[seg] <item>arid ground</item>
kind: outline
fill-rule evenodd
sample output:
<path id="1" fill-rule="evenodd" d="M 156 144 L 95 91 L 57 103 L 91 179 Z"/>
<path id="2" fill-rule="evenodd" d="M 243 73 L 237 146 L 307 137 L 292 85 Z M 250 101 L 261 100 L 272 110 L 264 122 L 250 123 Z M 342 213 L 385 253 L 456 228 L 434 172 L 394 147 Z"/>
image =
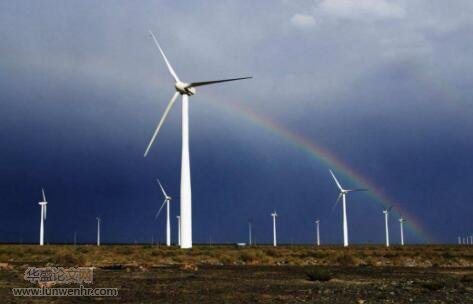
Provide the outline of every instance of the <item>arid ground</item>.
<path id="1" fill-rule="evenodd" d="M 90 302 L 115 303 L 473 303 L 473 246 L 394 246 L 388 249 L 382 246 L 354 246 L 347 249 L 336 246 L 283 246 L 275 248 L 268 246 L 239 248 L 232 246 L 197 246 L 190 250 L 144 245 L 106 245 L 99 247 L 88 245 L 52 245 L 41 247 L 34 245 L 0 245 L 0 303 L 86 303 Z M 12 288 L 39 286 L 23 279 L 27 267 L 44 267 L 48 266 L 67 267 L 93 267 L 94 274 L 93 283 L 84 287 L 107 287 L 118 288 L 119 297 L 13 297 Z M 46 287 L 78 287 L 71 283 Z"/>

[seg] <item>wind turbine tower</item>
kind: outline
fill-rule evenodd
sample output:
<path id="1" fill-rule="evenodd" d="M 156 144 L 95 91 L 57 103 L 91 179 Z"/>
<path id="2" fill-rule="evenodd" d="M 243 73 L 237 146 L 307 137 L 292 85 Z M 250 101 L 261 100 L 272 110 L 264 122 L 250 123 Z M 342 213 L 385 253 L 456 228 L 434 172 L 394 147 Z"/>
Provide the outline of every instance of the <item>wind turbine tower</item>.
<path id="1" fill-rule="evenodd" d="M 389 239 L 389 227 L 388 222 L 389 214 L 392 208 L 392 206 L 391 206 L 387 209 L 383 210 L 383 212 L 385 220 L 385 239 L 386 247 L 389 247 L 390 244 Z"/>
<path id="2" fill-rule="evenodd" d="M 315 222 L 316 224 L 316 236 L 317 246 L 320 246 L 320 234 L 319 225 L 320 221 L 318 218 Z"/>
<path id="3" fill-rule="evenodd" d="M 43 246 L 44 244 L 44 221 L 46 220 L 47 210 L 47 201 L 45 195 L 44 189 L 42 189 L 42 201 L 38 203 L 41 207 L 41 212 L 40 231 L 40 246 Z"/>
<path id="4" fill-rule="evenodd" d="M 164 201 L 157 213 L 156 212 L 155 218 L 157 218 L 162 208 L 166 205 L 166 244 L 167 246 L 171 246 L 171 242 L 170 213 L 170 202 L 172 198 L 166 193 L 158 178 L 158 183 L 160 187 L 164 197 Z"/>
<path id="5" fill-rule="evenodd" d="M 178 236 L 178 244 L 180 247 L 181 243 L 181 229 L 180 216 L 178 215 L 176 216 L 177 220 Z"/>
<path id="6" fill-rule="evenodd" d="M 276 220 L 277 214 L 275 210 L 271 215 L 273 219 L 273 246 L 275 247 L 277 246 L 277 242 L 276 227 Z"/>
<path id="7" fill-rule="evenodd" d="M 347 222 L 346 203 L 346 197 L 348 193 L 353 192 L 363 191 L 367 191 L 367 189 L 344 189 L 339 182 L 332 171 L 333 170 L 329 170 L 339 190 L 339 195 L 335 204 L 336 205 L 340 200 L 342 197 L 343 227 L 343 238 L 344 246 L 347 247 L 349 243 L 348 240 L 348 226 Z"/>
<path id="8" fill-rule="evenodd" d="M 97 223 L 97 246 L 100 246 L 100 227 L 101 219 L 98 217 L 96 217 Z"/>
<path id="9" fill-rule="evenodd" d="M 401 240 L 401 244 L 403 247 L 405 243 L 404 242 L 404 236 L 403 225 L 405 221 L 406 223 L 406 220 L 405 219 L 401 217 L 399 220 L 400 226 L 400 234 Z"/>
<path id="10" fill-rule="evenodd" d="M 252 224 L 251 219 L 249 222 L 248 220 L 248 224 L 249 240 L 249 246 L 253 245 L 252 244 Z"/>
<path id="11" fill-rule="evenodd" d="M 190 162 L 189 149 L 189 96 L 196 94 L 196 87 L 226 82 L 252 78 L 250 77 L 245 77 L 219 80 L 187 83 L 181 81 L 168 60 L 153 33 L 150 30 L 150 34 L 155 44 L 162 56 L 170 73 L 175 81 L 174 87 L 176 91 L 165 109 L 162 117 L 158 124 L 146 149 L 144 155 L 146 157 L 164 121 L 179 95 L 182 95 L 182 125 L 181 178 L 180 201 L 181 223 L 181 248 L 192 248 L 192 212 Z"/>

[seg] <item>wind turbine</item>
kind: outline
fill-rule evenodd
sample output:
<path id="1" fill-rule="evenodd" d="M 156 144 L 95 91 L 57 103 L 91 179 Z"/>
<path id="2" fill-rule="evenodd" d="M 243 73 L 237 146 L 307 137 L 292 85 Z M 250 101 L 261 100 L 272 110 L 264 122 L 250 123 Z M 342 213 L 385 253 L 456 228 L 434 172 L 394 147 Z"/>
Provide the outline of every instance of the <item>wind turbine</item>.
<path id="1" fill-rule="evenodd" d="M 248 222 L 249 241 L 249 246 L 253 245 L 252 244 L 252 222 L 250 219 Z"/>
<path id="2" fill-rule="evenodd" d="M 170 213 L 170 202 L 172 198 L 166 193 L 158 178 L 158 183 L 160 187 L 164 197 L 164 199 L 163 203 L 158 211 L 155 216 L 156 219 L 164 206 L 166 203 L 166 215 L 167 213 L 166 220 L 166 244 L 167 246 L 171 246 L 171 242 Z"/>
<path id="3" fill-rule="evenodd" d="M 176 216 L 177 220 L 178 236 L 178 244 L 180 247 L 181 243 L 181 234 L 180 230 L 181 231 L 180 227 L 181 225 L 180 220 L 180 216 L 178 215 Z"/>
<path id="4" fill-rule="evenodd" d="M 320 236 L 319 225 L 320 221 L 318 218 L 315 222 L 316 224 L 316 238 L 317 246 L 320 246 Z"/>
<path id="5" fill-rule="evenodd" d="M 101 219 L 98 217 L 96 217 L 97 223 L 97 246 L 100 246 L 100 227 Z"/>
<path id="6" fill-rule="evenodd" d="M 273 246 L 276 247 L 277 245 L 276 227 L 276 219 L 277 215 L 276 211 L 273 211 L 273 213 L 271 213 L 271 215 L 273 219 Z"/>
<path id="7" fill-rule="evenodd" d="M 343 218 L 343 234 L 344 246 L 347 247 L 348 245 L 348 227 L 347 223 L 346 204 L 346 195 L 351 192 L 364 191 L 369 191 L 366 189 L 343 189 L 343 188 L 337 179 L 332 171 L 333 170 L 329 170 L 340 192 L 336 202 L 334 206 L 340 201 L 340 198 L 342 198 Z"/>
<path id="8" fill-rule="evenodd" d="M 404 246 L 404 238 L 403 223 L 407 221 L 406 219 L 405 221 L 405 219 L 401 217 L 399 220 L 400 226 L 400 231 L 401 241 L 401 245 Z"/>
<path id="9" fill-rule="evenodd" d="M 189 138 L 189 111 L 188 106 L 189 96 L 196 94 L 196 87 L 225 82 L 247 79 L 253 77 L 246 77 L 209 81 L 185 83 L 181 81 L 175 72 L 160 46 L 156 38 L 150 30 L 149 32 L 156 46 L 159 50 L 175 83 L 174 87 L 176 91 L 167 106 L 159 122 L 145 151 L 144 156 L 146 157 L 163 123 L 176 100 L 179 94 L 182 96 L 182 136 L 181 169 L 180 209 L 181 215 L 181 248 L 192 248 L 192 209 L 190 173 Z"/>
<path id="10" fill-rule="evenodd" d="M 390 243 L 389 240 L 389 229 L 388 220 L 389 214 L 392 208 L 392 206 L 390 206 L 390 207 L 384 210 L 383 209 L 383 213 L 385 218 L 385 241 L 386 247 L 389 247 Z"/>
<path id="11" fill-rule="evenodd" d="M 44 244 L 44 221 L 46 220 L 47 208 L 47 201 L 45 195 L 44 189 L 42 189 L 42 201 L 38 203 L 41 207 L 41 212 L 40 231 L 40 246 L 43 246 Z"/>

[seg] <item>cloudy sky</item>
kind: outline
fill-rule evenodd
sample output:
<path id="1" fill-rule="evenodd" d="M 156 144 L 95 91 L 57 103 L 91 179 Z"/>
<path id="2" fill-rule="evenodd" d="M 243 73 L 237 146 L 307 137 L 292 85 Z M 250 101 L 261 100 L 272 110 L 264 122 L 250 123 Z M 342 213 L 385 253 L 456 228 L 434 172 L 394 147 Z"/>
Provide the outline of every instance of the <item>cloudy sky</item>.
<path id="1" fill-rule="evenodd" d="M 356 243 L 380 243 L 384 241 L 383 204 L 395 203 L 390 221 L 393 242 L 399 242 L 398 215 L 403 214 L 411 224 L 406 233 L 407 242 L 455 242 L 457 235 L 473 235 L 471 190 L 473 177 L 473 114 L 472 97 L 473 2 L 460 0 L 452 2 L 431 0 L 205 1 L 182 4 L 172 1 L 1 1 L 0 6 L 0 197 L 0 242 L 38 242 L 40 189 L 44 186 L 48 200 L 47 241 L 70 243 L 76 230 L 80 241 L 93 242 L 96 216 L 103 217 L 103 242 L 147 242 L 164 238 L 164 218 L 153 219 L 163 199 L 154 181 L 158 176 L 173 197 L 172 216 L 179 214 L 180 150 L 180 104 L 173 109 L 148 158 L 143 158 L 144 149 L 173 91 L 173 81 L 147 33 L 153 29 L 180 78 L 188 82 L 252 75 L 252 80 L 199 88 L 190 105 L 194 242 L 246 242 L 248 218 L 254 222 L 254 234 L 258 243 L 271 242 L 271 210 L 277 210 L 279 242 L 309 243 L 314 241 L 315 218 L 321 218 L 322 242 L 341 243 L 341 208 L 331 209 L 338 193 L 327 171 L 332 167 L 346 187 L 373 186 L 373 192 L 383 193 L 385 199 L 365 193 L 354 193 L 348 200 L 350 239 Z M 327 162 L 295 138 L 328 151 L 333 162 Z"/>

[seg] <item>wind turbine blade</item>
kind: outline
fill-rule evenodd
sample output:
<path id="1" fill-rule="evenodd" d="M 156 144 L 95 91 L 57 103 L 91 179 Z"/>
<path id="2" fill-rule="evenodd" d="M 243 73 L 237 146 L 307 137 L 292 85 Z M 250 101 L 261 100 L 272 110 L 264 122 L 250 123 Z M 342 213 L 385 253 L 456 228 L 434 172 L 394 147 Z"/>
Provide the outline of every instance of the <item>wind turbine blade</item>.
<path id="1" fill-rule="evenodd" d="M 241 77 L 243 78 L 238 78 L 219 80 L 210 81 L 198 82 L 194 82 L 189 84 L 189 87 L 193 87 L 202 86 L 219 83 L 226 82 L 241 80 L 247 79 L 251 79 L 253 77 Z"/>
<path id="2" fill-rule="evenodd" d="M 157 179 L 159 185 L 162 191 L 162 192 L 166 199 L 167 195 L 162 185 L 163 184 L 161 184 L 159 179 Z"/>
<path id="3" fill-rule="evenodd" d="M 335 176 L 331 169 L 329 170 L 333 178 L 336 183 L 336 184 L 340 191 L 343 190 L 343 189 L 339 182 Z"/>
<path id="4" fill-rule="evenodd" d="M 172 67 L 163 51 L 160 46 L 155 36 L 151 30 L 149 30 L 149 32 L 155 44 L 159 50 L 163 57 L 167 66 L 169 71 L 173 77 L 176 82 L 178 82 L 180 81 L 177 75 Z"/>
<path id="5" fill-rule="evenodd" d="M 179 94 L 180 93 L 176 92 L 168 104 L 159 123 L 156 128 L 154 133 L 150 141 L 144 154 L 144 157 L 146 157 L 151 147 L 154 142 L 157 135 L 162 125 L 170 110 L 175 102 L 176 99 Z"/>
<path id="6" fill-rule="evenodd" d="M 165 199 L 163 203 L 157 212 L 155 216 L 155 220 L 159 215 L 167 200 Z"/>
<path id="7" fill-rule="evenodd" d="M 46 202 L 45 191 L 44 193 L 44 188 L 42 188 L 42 194 L 43 202 Z"/>
<path id="8" fill-rule="evenodd" d="M 342 196 L 342 193 L 340 193 L 337 199 L 337 200 L 332 207 L 332 213 L 339 202 Z"/>
<path id="9" fill-rule="evenodd" d="M 47 210 L 47 206 L 45 203 L 44 208 L 44 220 L 46 220 Z"/>
<path id="10" fill-rule="evenodd" d="M 393 206 L 392 204 L 391 206 L 388 207 L 390 208 L 386 209 L 390 212 L 392 210 Z"/>
<path id="11" fill-rule="evenodd" d="M 347 189 L 347 192 L 355 192 L 364 191 L 368 191 L 368 189 Z"/>

